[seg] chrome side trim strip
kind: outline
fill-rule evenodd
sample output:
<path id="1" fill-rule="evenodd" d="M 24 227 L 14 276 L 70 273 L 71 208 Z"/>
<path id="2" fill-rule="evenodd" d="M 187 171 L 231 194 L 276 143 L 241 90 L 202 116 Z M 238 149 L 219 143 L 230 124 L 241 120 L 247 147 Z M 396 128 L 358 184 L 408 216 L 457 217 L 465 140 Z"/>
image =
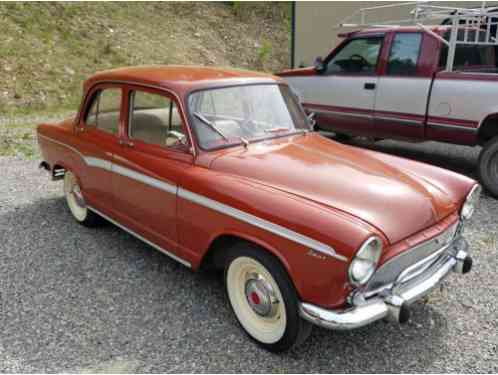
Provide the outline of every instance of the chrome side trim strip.
<path id="1" fill-rule="evenodd" d="M 335 249 L 328 245 L 279 225 L 232 207 L 211 199 L 176 186 L 121 166 L 106 160 L 92 157 L 85 157 L 77 150 L 70 146 L 47 137 L 41 136 L 47 139 L 73 150 L 80 155 L 87 165 L 117 173 L 156 188 L 172 194 L 176 194 L 185 199 L 216 211 L 230 216 L 280 236 L 342 261 L 347 262 L 347 257 L 336 253 Z M 97 211 L 95 212 L 105 217 L 116 225 L 123 227 Z M 140 237 L 139 238 L 153 246 L 157 246 Z M 136 234 L 126 228 L 122 228 L 132 234 Z M 163 248 L 159 250 L 167 253 Z"/>
<path id="2" fill-rule="evenodd" d="M 369 119 L 373 119 L 372 115 L 356 113 L 346 112 L 333 111 L 327 110 L 323 110 L 315 109 L 311 108 L 312 111 L 318 114 L 327 115 L 343 116 L 348 117 L 365 118 Z"/>
<path id="3" fill-rule="evenodd" d="M 93 207 L 87 206 L 90 210 L 101 216 L 118 227 L 139 239 L 152 247 L 168 256 L 182 264 L 190 268 L 191 268 L 191 263 L 188 262 L 179 257 L 164 249 L 158 245 L 146 239 L 140 235 L 121 224 L 102 213 Z"/>
<path id="4" fill-rule="evenodd" d="M 423 126 L 423 123 L 419 121 L 406 119 L 395 117 L 394 117 L 375 116 L 374 119 L 377 120 L 388 122 L 394 122 L 397 124 L 407 125 L 412 126 Z"/>
<path id="5" fill-rule="evenodd" d="M 143 183 L 146 185 L 151 186 L 169 193 L 173 194 L 177 194 L 177 186 L 170 184 L 158 179 L 148 176 L 127 168 L 119 165 L 115 163 L 111 163 L 112 165 L 112 172 L 114 172 L 121 175 Z"/>
<path id="6" fill-rule="evenodd" d="M 476 128 L 473 128 L 456 125 L 439 123 L 433 122 L 428 122 L 427 125 L 431 127 L 442 128 L 449 129 L 453 129 L 470 132 L 476 132 L 480 129 Z"/>
<path id="7" fill-rule="evenodd" d="M 185 199 L 211 209 L 228 215 L 237 219 L 285 238 L 345 262 L 348 261 L 346 257 L 336 253 L 336 251 L 331 247 L 323 243 L 279 225 L 268 221 L 253 215 L 195 193 L 191 192 L 180 187 L 178 190 L 178 196 Z"/>
<path id="8" fill-rule="evenodd" d="M 83 159 L 87 165 L 92 167 L 99 168 L 103 169 L 107 171 L 111 171 L 112 169 L 112 162 L 102 159 L 91 157 L 83 157 Z"/>
<path id="9" fill-rule="evenodd" d="M 85 156 L 75 148 L 66 144 L 45 136 L 41 135 L 38 136 L 65 147 L 77 153 L 88 166 L 98 168 L 125 176 L 150 186 L 154 187 L 172 194 L 176 194 L 177 187 L 176 186 L 151 177 L 121 166 L 110 161 L 93 157 Z"/>
<path id="10" fill-rule="evenodd" d="M 61 142 L 49 137 L 39 134 L 37 136 L 38 138 L 42 138 L 44 139 L 60 145 L 69 149 L 73 151 L 79 155 L 83 160 L 84 158 L 84 156 L 80 151 L 73 147 Z"/>

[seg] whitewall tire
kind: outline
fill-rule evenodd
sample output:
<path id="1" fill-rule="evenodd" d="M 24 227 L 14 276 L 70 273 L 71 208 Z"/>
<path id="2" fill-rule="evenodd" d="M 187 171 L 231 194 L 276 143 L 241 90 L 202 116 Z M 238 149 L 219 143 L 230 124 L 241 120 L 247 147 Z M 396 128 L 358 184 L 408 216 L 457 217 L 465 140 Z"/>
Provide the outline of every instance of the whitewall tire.
<path id="1" fill-rule="evenodd" d="M 66 171 L 64 178 L 64 193 L 68 207 L 72 215 L 78 223 L 86 226 L 93 227 L 99 225 L 103 220 L 96 214 L 88 209 L 80 186 L 77 177 L 70 171 Z"/>
<path id="2" fill-rule="evenodd" d="M 271 351 L 278 352 L 287 350 L 305 340 L 311 330 L 311 325 L 300 318 L 298 310 L 298 297 L 293 285 L 286 271 L 277 259 L 272 255 L 259 248 L 248 243 L 241 243 L 230 249 L 225 268 L 225 286 L 229 302 L 236 317 L 245 332 L 260 345 Z"/>

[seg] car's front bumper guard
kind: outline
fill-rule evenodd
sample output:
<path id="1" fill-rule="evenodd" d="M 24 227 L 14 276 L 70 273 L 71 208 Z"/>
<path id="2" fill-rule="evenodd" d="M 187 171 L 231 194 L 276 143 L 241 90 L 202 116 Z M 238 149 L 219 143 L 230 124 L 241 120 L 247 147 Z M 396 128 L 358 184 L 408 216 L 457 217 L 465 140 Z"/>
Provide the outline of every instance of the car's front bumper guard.
<path id="1" fill-rule="evenodd" d="M 300 315 L 305 319 L 315 324 L 329 329 L 342 330 L 348 330 L 364 326 L 381 319 L 386 319 L 402 323 L 409 319 L 409 305 L 429 293 L 452 271 L 461 274 L 469 272 L 472 266 L 472 260 L 467 253 L 468 245 L 464 238 L 460 238 L 452 243 L 450 250 L 445 252 L 442 262 L 414 282 L 408 283 L 409 287 L 400 286 L 401 291 L 395 291 L 396 287 L 389 292 L 367 300 L 363 303 L 344 310 L 329 310 L 307 303 L 300 303 Z"/>

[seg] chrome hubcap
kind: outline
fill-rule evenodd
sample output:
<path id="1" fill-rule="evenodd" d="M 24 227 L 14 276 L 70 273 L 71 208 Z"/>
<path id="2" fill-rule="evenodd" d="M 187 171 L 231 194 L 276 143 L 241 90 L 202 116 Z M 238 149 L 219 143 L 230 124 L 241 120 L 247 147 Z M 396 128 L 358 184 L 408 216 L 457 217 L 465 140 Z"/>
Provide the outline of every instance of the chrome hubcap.
<path id="1" fill-rule="evenodd" d="M 74 183 L 73 187 L 72 185 L 71 194 L 72 194 L 74 198 L 76 203 L 81 207 L 85 207 L 85 202 L 78 184 L 76 183 Z"/>
<path id="2" fill-rule="evenodd" d="M 256 314 L 265 317 L 273 317 L 277 314 L 279 302 L 270 284 L 259 274 L 251 274 L 245 285 L 245 294 L 249 305 Z"/>

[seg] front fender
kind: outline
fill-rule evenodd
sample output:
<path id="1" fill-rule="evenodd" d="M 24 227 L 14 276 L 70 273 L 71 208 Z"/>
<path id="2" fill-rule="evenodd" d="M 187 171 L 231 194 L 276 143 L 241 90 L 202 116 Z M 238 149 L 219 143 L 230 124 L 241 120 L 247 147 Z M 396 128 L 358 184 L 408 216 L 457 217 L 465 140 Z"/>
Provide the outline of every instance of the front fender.
<path id="1" fill-rule="evenodd" d="M 284 192 L 230 175 L 215 172 L 202 168 L 193 168 L 189 175 L 181 184 L 178 196 L 178 230 L 180 245 L 194 267 L 198 266 L 208 250 L 213 240 L 222 235 L 232 235 L 257 244 L 273 254 L 279 259 L 287 270 L 302 300 L 330 308 L 342 305 L 350 291 L 350 286 L 347 279 L 347 269 L 351 258 L 359 247 L 375 230 L 359 220 L 344 213 Z M 269 227 L 233 214 L 232 209 L 263 220 L 265 224 L 270 223 L 335 249 L 335 254 L 323 252 L 313 247 L 316 243 L 297 240 Z"/>

